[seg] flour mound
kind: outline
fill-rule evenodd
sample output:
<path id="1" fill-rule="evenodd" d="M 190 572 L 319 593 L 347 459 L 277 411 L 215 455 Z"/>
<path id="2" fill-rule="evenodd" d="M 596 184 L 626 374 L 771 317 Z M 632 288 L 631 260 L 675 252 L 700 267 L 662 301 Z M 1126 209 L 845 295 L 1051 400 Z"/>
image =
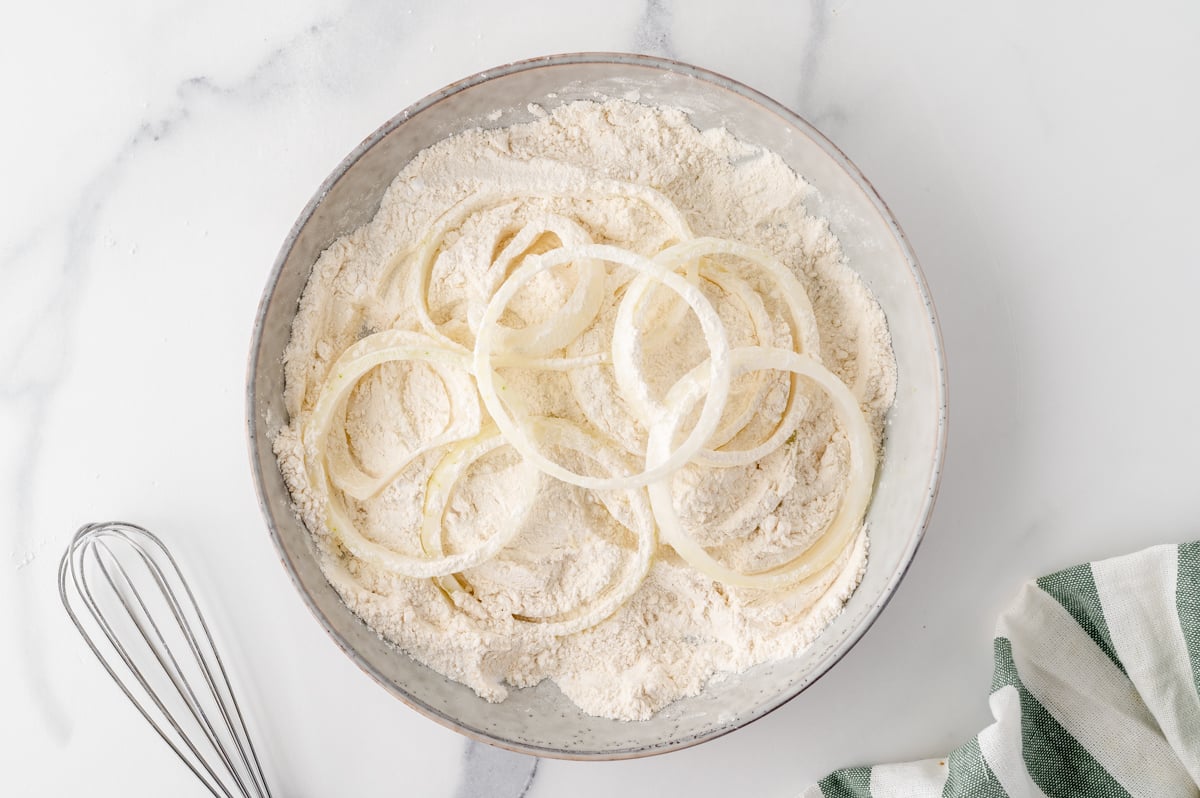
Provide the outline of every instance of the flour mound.
<path id="1" fill-rule="evenodd" d="M 882 310 L 849 265 L 826 222 L 805 212 L 811 188 L 776 155 L 737 140 L 724 129 L 697 130 L 683 112 L 614 100 L 566 104 L 526 124 L 453 136 L 423 151 L 394 179 L 374 220 L 332 244 L 317 260 L 302 298 L 285 355 L 286 401 L 290 420 L 274 444 L 298 514 L 317 541 L 326 575 L 349 607 L 385 639 L 490 701 L 502 701 L 510 690 L 550 679 L 586 713 L 624 720 L 646 719 L 671 702 L 700 692 L 714 676 L 797 655 L 827 627 L 861 580 L 869 551 L 865 528 L 833 564 L 796 589 L 770 592 L 724 586 L 692 569 L 663 545 L 639 590 L 613 616 L 583 631 L 555 638 L 524 620 L 568 615 L 618 580 L 635 547 L 620 501 L 544 477 L 512 543 L 492 559 L 464 573 L 476 601 L 452 602 L 433 580 L 404 577 L 348 554 L 325 524 L 326 486 L 311 484 L 301 432 L 335 359 L 364 334 L 381 329 L 421 330 L 419 320 L 405 309 L 410 275 L 390 273 L 397 254 L 412 250 L 456 205 L 474 196 L 510 192 L 510 200 L 490 204 L 451 226 L 433 264 L 427 289 L 429 316 L 451 340 L 469 347 L 498 278 L 483 269 L 529 219 L 562 217 L 593 240 L 652 257 L 676 236 L 669 219 L 634 196 L 587 195 L 586 188 L 611 180 L 654 189 L 679 209 L 694 235 L 733 239 L 771 254 L 792 269 L 812 300 L 824 365 L 855 391 L 878 446 L 895 389 L 895 363 Z M 751 466 L 709 469 L 687 466 L 671 478 L 678 513 L 689 535 L 731 568 L 754 571 L 788 562 L 820 535 L 835 513 L 849 474 L 848 447 L 824 396 L 813 388 L 806 418 L 784 446 Z M 442 380 L 426 365 L 393 363 L 376 368 L 355 387 L 346 405 L 346 447 L 362 470 L 381 474 L 445 426 L 451 404 Z M 598 365 L 566 372 L 514 369 L 505 380 L 532 413 L 597 425 L 619 453 L 636 463 L 647 443 L 630 407 L 615 399 L 612 367 Z M 444 544 L 462 551 L 495 533 L 524 474 L 509 448 L 500 447 L 467 468 L 445 513 Z M 440 456 L 432 451 L 418 456 L 375 498 L 350 502 L 357 528 L 369 539 L 407 555 L 422 556 L 419 534 L 426 483 Z M 708 355 L 690 315 L 670 338 L 644 353 L 643 369 L 656 396 Z M 519 293 L 500 322 L 512 328 L 535 324 L 568 300 L 573 286 L 563 274 L 547 271 Z M 766 380 L 742 437 L 752 445 L 787 400 L 787 379 Z M 733 347 L 754 344 L 754 327 L 721 290 L 709 284 L 703 290 L 720 312 Z M 757 284 L 776 346 L 791 346 L 784 302 Z M 605 312 L 571 346 L 583 354 L 609 343 L 615 319 Z M 529 254 L 561 244 L 552 237 L 529 246 Z"/>

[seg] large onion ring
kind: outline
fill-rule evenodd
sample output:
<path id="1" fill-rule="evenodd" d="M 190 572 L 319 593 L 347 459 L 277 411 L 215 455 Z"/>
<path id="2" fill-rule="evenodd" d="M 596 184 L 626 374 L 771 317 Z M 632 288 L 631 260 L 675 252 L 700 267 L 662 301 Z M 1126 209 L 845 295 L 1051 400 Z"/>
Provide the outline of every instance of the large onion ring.
<path id="1" fill-rule="evenodd" d="M 769 276 L 776 284 L 792 319 L 793 346 L 796 351 L 806 354 L 820 362 L 820 343 L 818 327 L 810 298 L 792 270 L 777 259 L 758 249 L 735 241 L 712 237 L 701 237 L 679 243 L 656 255 L 656 260 L 668 268 L 677 268 L 703 256 L 724 254 L 736 257 L 754 264 Z"/>
<path id="2" fill-rule="evenodd" d="M 598 490 L 609 490 L 641 487 L 666 476 L 687 462 L 700 450 L 719 424 L 730 386 L 728 346 L 723 327 L 713 307 L 698 289 L 679 275 L 666 269 L 656 262 L 620 248 L 604 245 L 593 245 L 574 249 L 558 249 L 525 261 L 508 279 L 492 298 L 481 322 L 473 357 L 474 371 L 480 395 L 489 413 L 511 445 L 544 473 L 576 486 Z M 493 342 L 490 333 L 506 305 L 521 287 L 541 272 L 580 258 L 618 263 L 655 279 L 680 294 L 697 315 L 709 349 L 709 387 L 699 419 L 686 440 L 659 463 L 638 473 L 604 478 L 577 474 L 553 462 L 539 451 L 520 422 L 514 419 L 499 396 L 492 357 Z M 614 337 L 613 360 L 632 356 L 632 352 L 620 350 Z"/>
<path id="3" fill-rule="evenodd" d="M 327 445 L 331 424 L 339 408 L 362 376 L 375 367 L 386 362 L 409 360 L 463 368 L 468 366 L 465 356 L 419 333 L 390 330 L 369 336 L 353 344 L 333 363 L 303 434 L 309 478 L 312 484 L 325 486 L 327 494 L 326 525 L 331 535 L 356 557 L 402 575 L 419 578 L 443 576 L 471 567 L 491 556 L 487 543 L 479 550 L 436 559 L 411 556 L 397 552 L 362 535 L 344 504 L 327 466 Z"/>
<path id="4" fill-rule="evenodd" d="M 344 410 L 344 403 L 360 380 L 371 370 L 384 363 L 400 361 L 424 362 L 435 368 L 445 382 L 449 376 L 447 370 L 469 372 L 470 363 L 464 355 L 422 334 L 397 330 L 386 330 L 360 339 L 344 351 L 332 364 L 304 431 L 304 443 L 314 453 L 309 464 L 329 465 L 329 474 L 333 484 L 356 499 L 363 500 L 373 497 L 421 454 L 477 433 L 482 421 L 476 391 L 454 391 L 451 382 L 462 382 L 453 378 L 446 385 L 450 408 L 450 420 L 443 432 L 409 452 L 402 462 L 393 466 L 388 474 L 370 475 L 363 471 L 341 450 L 329 464 L 328 441 L 334 421 Z M 319 475 L 309 474 L 318 483 Z"/>
<path id="5" fill-rule="evenodd" d="M 500 524 L 501 531 L 491 536 L 474 548 L 456 555 L 447 556 L 443 555 L 442 538 L 444 517 L 455 487 L 471 465 L 492 451 L 507 444 L 496 428 L 490 425 L 475 437 L 451 447 L 434 469 L 427 482 L 423 506 L 421 534 L 421 545 L 428 558 L 425 562 L 434 573 L 426 574 L 433 577 L 444 577 L 478 565 L 490 559 L 512 540 L 520 529 L 520 522 L 534 500 L 539 476 L 534 469 L 527 469 L 526 478 L 522 480 L 522 490 L 509 508 L 509 518 Z"/>
<path id="6" fill-rule="evenodd" d="M 811 357 L 784 349 L 751 347 L 731 350 L 731 358 L 746 368 L 787 370 L 816 382 L 831 398 L 850 447 L 849 481 L 835 516 L 814 544 L 790 562 L 762 572 L 744 573 L 721 564 L 686 534 L 675 510 L 669 479 L 648 486 L 648 492 L 660 535 L 690 566 L 721 582 L 734 586 L 763 589 L 778 589 L 809 579 L 834 562 L 859 531 L 873 488 L 876 463 L 874 444 L 871 432 L 856 399 L 844 383 Z M 681 420 L 703 393 L 703 381 L 685 376 L 668 393 L 668 402 L 674 410 L 651 429 L 647 449 L 647 466 L 651 467 L 667 458 L 671 439 Z"/>
<path id="7" fill-rule="evenodd" d="M 431 336 L 453 347 L 461 346 L 439 330 L 431 318 L 428 303 L 429 280 L 437 254 L 447 234 L 465 221 L 471 215 L 522 197 L 539 198 L 603 199 L 609 197 L 626 197 L 637 200 L 656 212 L 682 241 L 692 238 L 691 230 L 681 212 L 670 200 L 652 188 L 614 180 L 574 180 L 567 178 L 558 185 L 547 186 L 523 185 L 508 179 L 499 187 L 477 193 L 465 198 L 442 214 L 434 224 L 432 230 L 414 248 L 397 253 L 387 265 L 381 278 L 381 285 L 389 286 L 395 273 L 404 262 L 415 261 L 411 273 L 411 293 L 414 309 L 421 327 Z"/>
<path id="8" fill-rule="evenodd" d="M 501 326 L 496 333 L 502 349 L 530 356 L 544 356 L 563 348 L 591 324 L 600 310 L 604 297 L 604 270 L 601 264 L 593 260 L 579 260 L 571 263 L 576 277 L 575 287 L 562 308 L 547 319 L 531 323 L 519 330 Z M 521 257 L 538 238 L 546 233 L 552 233 L 559 239 L 561 247 L 572 248 L 593 243 L 586 231 L 574 221 L 552 214 L 548 214 L 524 226 L 502 251 L 490 267 L 494 286 L 502 282 L 514 262 Z"/>
<path id="9" fill-rule="evenodd" d="M 609 617 L 637 592 L 649 571 L 657 544 L 654 521 L 643 491 L 630 490 L 625 492 L 629 497 L 634 526 L 621 521 L 604 496 L 599 497 L 614 518 L 633 534 L 637 541 L 637 550 L 618 580 L 602 591 L 600 597 L 580 610 L 549 618 L 513 617 L 520 623 L 537 627 L 544 635 L 563 636 L 592 627 Z M 529 420 L 530 424 L 547 443 L 575 451 L 596 460 L 610 469 L 619 466 L 620 458 L 601 440 L 568 421 L 549 417 L 537 417 Z M 426 553 L 441 556 L 441 520 L 453 483 L 449 482 L 435 494 L 432 485 L 426 499 L 422 543 Z M 455 574 L 455 582 L 448 578 L 437 581 L 447 594 L 458 595 L 460 601 L 473 601 L 469 583 L 463 575 Z M 465 470 L 472 452 L 467 452 L 450 467 Z"/>

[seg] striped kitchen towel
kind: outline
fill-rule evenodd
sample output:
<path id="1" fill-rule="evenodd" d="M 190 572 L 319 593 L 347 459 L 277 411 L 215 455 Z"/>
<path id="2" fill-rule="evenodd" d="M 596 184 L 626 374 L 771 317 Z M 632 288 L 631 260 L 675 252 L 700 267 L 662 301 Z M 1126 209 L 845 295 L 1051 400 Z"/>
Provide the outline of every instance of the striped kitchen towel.
<path id="1" fill-rule="evenodd" d="M 947 757 L 904 764 L 838 770 L 803 793 L 803 798 L 1043 798 L 1197 798 L 1200 794 L 1200 542 L 1155 547 L 1132 555 L 1072 567 L 1027 584 L 999 621 L 994 642 L 994 676 L 989 703 L 996 721 Z"/>

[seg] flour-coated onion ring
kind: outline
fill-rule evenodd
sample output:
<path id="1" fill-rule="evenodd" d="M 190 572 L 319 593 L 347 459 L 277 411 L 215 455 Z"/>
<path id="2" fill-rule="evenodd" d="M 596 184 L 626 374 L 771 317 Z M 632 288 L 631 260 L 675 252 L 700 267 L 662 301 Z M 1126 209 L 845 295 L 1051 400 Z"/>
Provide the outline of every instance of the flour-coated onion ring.
<path id="1" fill-rule="evenodd" d="M 487 549 L 491 541 L 479 550 L 436 559 L 403 554 L 362 536 L 341 498 L 341 493 L 333 482 L 327 464 L 327 443 L 331 423 L 340 407 L 362 375 L 381 363 L 402 360 L 409 360 L 465 368 L 469 365 L 464 355 L 418 333 L 388 330 L 362 339 L 347 349 L 333 364 L 303 434 L 309 478 L 312 484 L 324 486 L 326 494 L 326 525 L 329 532 L 345 549 L 358 558 L 404 576 L 423 578 L 444 576 L 473 566 L 490 556 Z M 522 505 L 519 497 L 513 508 L 519 513 Z"/>
<path id="2" fill-rule="evenodd" d="M 489 453 L 507 444 L 494 426 L 489 425 L 476 436 L 450 447 L 434 469 L 427 482 L 424 500 L 420 538 L 422 548 L 429 559 L 423 562 L 438 564 L 437 573 L 426 574 L 432 577 L 445 577 L 486 562 L 512 541 L 520 529 L 520 521 L 528 511 L 535 497 L 537 482 L 540 477 L 534 469 L 528 468 L 522 480 L 522 489 L 506 503 L 510 516 L 500 524 L 500 530 L 469 551 L 450 556 L 443 555 L 442 540 L 444 517 L 455 488 L 470 466 Z"/>
<path id="3" fill-rule="evenodd" d="M 649 301 L 640 302 L 634 317 L 639 329 L 643 330 L 643 348 L 654 349 L 670 342 L 689 310 L 686 304 L 678 301 L 677 296 L 661 317 L 653 320 L 653 324 L 647 329 L 647 314 L 649 310 Z M 682 270 L 678 264 L 674 264 L 674 270 L 680 272 L 687 280 L 695 285 L 699 284 L 703 267 L 700 257 L 683 262 Z M 653 296 L 659 287 L 651 286 L 642 298 L 647 300 Z M 661 247 L 656 256 L 670 247 Z M 637 277 L 631 277 L 631 282 Z"/>
<path id="4" fill-rule="evenodd" d="M 820 362 L 820 343 L 818 327 L 810 298 L 792 270 L 777 259 L 758 249 L 735 241 L 712 237 L 698 237 L 672 246 L 657 255 L 655 259 L 667 268 L 674 268 L 704 256 L 726 254 L 749 262 L 766 274 L 775 284 L 789 311 L 792 321 L 793 347 L 796 351 L 806 354 Z"/>
<path id="5" fill-rule="evenodd" d="M 740 303 L 750 320 L 758 346 L 771 346 L 774 342 L 774 328 L 759 294 L 744 280 L 712 263 L 701 263 L 697 279 L 709 282 Z M 650 394 L 648 383 L 639 369 L 635 358 L 614 359 L 614 374 L 621 392 L 642 424 L 648 428 L 655 418 L 664 412 L 663 404 Z M 639 328 L 637 318 L 639 306 L 647 294 L 650 284 L 646 275 L 639 275 L 630 285 L 619 305 L 613 336 L 615 348 L 632 349 L 634 336 Z M 761 398 L 764 381 L 760 376 L 751 394 L 734 416 L 720 425 L 707 443 L 706 453 L 719 448 L 741 432 L 758 411 L 757 400 Z M 669 266 L 675 262 L 668 256 L 657 260 Z M 643 339 L 648 346 L 649 335 L 643 334 Z M 655 329 L 664 329 L 660 320 Z M 722 460 L 719 454 L 712 459 Z M 677 306 L 688 307 L 681 302 Z"/>
<path id="6" fill-rule="evenodd" d="M 627 287 L 618 307 L 612 338 L 614 375 L 620 394 L 626 401 L 636 418 L 644 427 L 649 428 L 663 412 L 664 408 L 651 394 L 649 383 L 642 374 L 638 365 L 636 336 L 641 332 L 638 320 L 638 309 L 654 279 L 643 272 L 633 279 Z M 663 323 L 661 330 L 674 329 L 674 325 L 669 328 Z M 617 356 L 619 351 L 625 356 Z"/>
<path id="7" fill-rule="evenodd" d="M 793 348 L 821 363 L 818 327 L 810 299 L 792 270 L 777 259 L 758 249 L 735 241 L 711 237 L 702 237 L 683 242 L 663 251 L 656 259 L 669 267 L 704 256 L 724 254 L 733 256 L 749 263 L 770 278 L 777 288 L 789 312 Z M 727 452 L 720 451 L 719 447 L 727 441 L 713 440 L 711 447 L 698 454 L 697 461 L 702 464 L 715 467 L 732 467 L 753 462 L 752 452 L 763 451 L 765 444 L 746 450 Z M 777 430 L 793 427 L 800 408 L 796 402 L 799 386 L 798 375 L 792 374 L 788 404 Z"/>
<path id="8" fill-rule="evenodd" d="M 611 363 L 611 352 L 595 352 L 591 354 L 567 357 L 535 358 L 509 353 L 494 355 L 492 359 L 493 366 L 497 368 L 518 368 L 534 370 L 562 371 L 566 372 Z"/>
<path id="9" fill-rule="evenodd" d="M 503 186 L 482 191 L 465 198 L 444 212 L 433 225 L 428 235 L 411 249 L 398 253 L 389 261 L 381 277 L 381 285 L 388 286 L 401 264 L 412 261 L 410 289 L 412 307 L 423 330 L 444 343 L 457 347 L 461 346 L 440 331 L 431 318 L 428 303 L 429 280 L 437 254 L 447 234 L 472 215 L 521 198 L 558 198 L 599 200 L 614 197 L 625 197 L 637 200 L 656 212 L 681 240 L 692 239 L 691 230 L 681 212 L 670 200 L 654 189 L 622 181 L 565 178 L 556 182 L 552 178 L 549 185 L 523 185 L 517 180 L 505 180 Z"/>
<path id="10" fill-rule="evenodd" d="M 333 363 L 312 410 L 304 434 L 305 445 L 314 451 L 316 461 L 327 467 L 333 485 L 356 499 L 365 500 L 374 496 L 420 455 L 444 445 L 477 434 L 481 423 L 481 413 L 476 392 L 469 378 L 470 362 L 464 355 L 422 334 L 405 331 L 387 330 L 360 339 L 344 351 Z M 411 450 L 404 459 L 382 475 L 367 474 L 354 463 L 344 445 L 335 448 L 333 457 L 329 457 L 329 439 L 336 419 L 344 420 L 344 405 L 353 389 L 366 374 L 382 364 L 397 361 L 422 362 L 432 366 L 443 380 L 450 406 L 450 418 L 445 430 Z"/>
<path id="11" fill-rule="evenodd" d="M 547 618 L 513 616 L 520 623 L 536 627 L 545 635 L 562 636 L 587 629 L 607 619 L 637 592 L 649 571 L 657 544 L 654 521 L 644 491 L 627 489 L 634 525 L 622 521 L 605 496 L 599 496 L 615 519 L 635 536 L 637 547 L 633 557 L 626 565 L 620 578 L 603 590 L 593 602 L 574 611 Z M 565 420 L 547 417 L 529 418 L 529 424 L 538 436 L 550 445 L 565 448 L 584 455 L 611 469 L 620 465 L 620 456 L 594 435 Z M 422 545 L 427 553 L 438 556 L 442 553 L 441 532 L 441 519 L 452 485 L 446 485 L 443 493 L 434 496 L 433 506 L 427 493 L 425 520 L 422 533 Z M 438 580 L 439 587 L 462 602 L 477 601 L 471 593 L 470 583 L 461 573 Z M 436 515 L 436 525 L 431 519 Z"/>
<path id="12" fill-rule="evenodd" d="M 758 294 L 746 281 L 710 261 L 701 264 L 693 282 L 708 281 L 741 304 L 752 326 L 756 343 L 764 346 L 775 345 L 775 327 Z M 574 397 L 585 418 L 631 454 L 644 456 L 644 440 L 631 439 L 631 434 L 617 432 L 610 425 L 612 415 L 626 416 L 636 430 L 639 419 L 605 403 L 614 401 L 620 392 L 587 390 L 575 374 L 571 374 L 571 386 Z M 728 404 L 725 418 L 707 443 L 708 450 L 717 449 L 738 435 L 757 414 L 766 383 L 761 374 L 757 374 L 752 388 L 741 392 L 740 405 L 731 416 Z M 653 326 L 642 331 L 643 348 L 654 349 L 676 334 L 677 330 L 665 327 L 669 320 L 655 319 Z M 585 356 L 574 356 L 569 361 L 535 366 L 569 372 L 597 365 L 612 365 L 611 358 L 588 363 Z M 680 308 L 686 313 L 691 308 L 679 299 L 671 309 Z M 498 356 L 492 360 L 495 366 L 509 365 Z M 731 393 L 730 403 L 735 399 Z M 692 279 L 685 273 L 685 279 Z"/>
<path id="13" fill-rule="evenodd" d="M 545 473 L 570 484 L 597 490 L 623 489 L 643 486 L 668 475 L 690 460 L 711 436 L 721 418 L 729 389 L 728 345 L 722 324 L 713 307 L 698 289 L 676 273 L 668 271 L 659 264 L 629 251 L 606 245 L 592 245 L 571 250 L 555 250 L 525 261 L 508 279 L 492 298 L 481 322 L 473 357 L 474 371 L 480 396 L 492 418 L 513 447 Z M 543 271 L 580 258 L 588 258 L 621 264 L 641 273 L 650 275 L 681 295 L 697 315 L 709 349 L 709 387 L 699 419 L 685 441 L 653 467 L 639 473 L 601 478 L 577 474 L 554 463 L 537 449 L 520 419 L 510 414 L 498 392 L 492 356 L 495 323 L 512 297 L 532 278 Z M 614 363 L 623 357 L 631 357 L 632 353 L 620 350 L 614 337 L 613 356 Z"/>
<path id="14" fill-rule="evenodd" d="M 392 463 L 382 474 L 371 474 L 360 467 L 351 454 L 348 440 L 345 435 L 331 435 L 327 443 L 327 465 L 331 480 L 336 487 L 359 501 L 373 498 L 394 481 L 412 462 L 425 453 L 474 434 L 479 430 L 482 419 L 473 378 L 464 370 L 435 363 L 429 365 L 441 380 L 450 404 L 450 419 L 443 431 L 408 451 L 398 462 Z M 330 425 L 330 430 L 345 429 L 347 402 L 343 402 Z"/>
<path id="15" fill-rule="evenodd" d="M 756 347 L 732 350 L 731 356 L 753 367 L 792 371 L 817 383 L 831 398 L 850 449 L 850 463 L 847 487 L 834 517 L 813 545 L 786 564 L 757 573 L 744 573 L 721 564 L 702 547 L 687 535 L 675 509 L 669 479 L 648 485 L 648 492 L 660 535 L 690 566 L 721 582 L 734 586 L 763 589 L 778 589 L 809 579 L 834 562 L 859 531 L 873 488 L 876 460 L 872 434 L 856 399 L 843 382 L 812 358 L 789 350 Z M 673 410 L 651 429 L 647 449 L 647 466 L 661 462 L 669 455 L 670 442 L 678 423 L 704 392 L 702 381 L 683 377 L 671 390 L 668 397 Z"/>
<path id="16" fill-rule="evenodd" d="M 364 537 L 357 529 L 350 514 L 331 484 L 327 483 L 330 489 L 328 500 L 326 522 L 329 532 L 354 556 L 400 575 L 415 578 L 434 578 L 446 576 L 477 565 L 493 556 L 495 551 L 510 542 L 518 525 L 516 519 L 501 525 L 501 532 L 486 541 L 475 549 L 449 556 L 433 558 L 403 554 Z M 528 509 L 528 503 L 519 499 L 510 506 L 510 513 L 514 519 Z M 537 474 L 530 468 L 531 475 Z"/>
<path id="17" fill-rule="evenodd" d="M 514 352 L 533 357 L 547 355 L 566 346 L 591 324 L 600 310 L 604 297 L 604 269 L 600 263 L 589 259 L 571 262 L 576 280 L 575 287 L 563 306 L 548 318 L 514 329 L 501 326 L 496 333 L 502 351 Z M 543 235 L 553 232 L 563 248 L 572 248 L 594 243 L 586 231 L 574 221 L 554 214 L 547 214 L 527 224 L 501 252 L 491 266 L 493 285 L 497 287 L 507 275 L 513 263 L 519 258 Z M 488 296 L 494 293 L 494 286 Z"/>
<path id="18" fill-rule="evenodd" d="M 702 267 L 701 274 L 702 278 L 714 284 L 728 295 L 736 298 L 743 307 L 753 327 L 755 340 L 758 346 L 776 346 L 774 326 L 760 296 L 746 281 L 710 262 L 706 262 Z M 708 447 L 697 456 L 704 456 L 709 450 L 717 450 L 742 432 L 754 417 L 759 413 L 761 400 L 768 382 L 760 370 L 755 372 L 754 388 L 743 392 L 745 399 L 740 409 L 720 426 L 708 442 Z"/>
<path id="19" fill-rule="evenodd" d="M 706 448 L 697 453 L 693 461 L 700 465 L 718 468 L 739 467 L 749 465 L 769 455 L 784 444 L 803 419 L 808 404 L 799 401 L 799 380 L 803 378 L 800 373 L 792 370 L 788 398 L 783 414 L 770 435 L 763 441 L 748 448 L 731 450 L 716 448 Z M 736 377 L 749 372 L 763 373 L 774 368 L 768 364 L 775 358 L 766 356 L 760 351 L 763 347 L 746 347 L 731 350 L 732 375 Z M 701 363 L 682 379 L 703 384 L 705 363 Z"/>

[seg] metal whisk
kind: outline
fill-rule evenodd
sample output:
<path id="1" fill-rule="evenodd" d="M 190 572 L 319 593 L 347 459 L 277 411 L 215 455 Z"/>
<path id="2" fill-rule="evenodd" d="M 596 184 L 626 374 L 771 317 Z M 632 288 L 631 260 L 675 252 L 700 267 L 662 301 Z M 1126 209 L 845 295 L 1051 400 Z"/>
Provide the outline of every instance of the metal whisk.
<path id="1" fill-rule="evenodd" d="M 59 570 L 59 593 L 69 616 L 105 669 L 154 729 L 213 794 L 222 798 L 270 798 L 269 789 L 223 664 L 201 612 L 173 557 L 159 539 L 143 528 L 126 522 L 87 524 L 77 531 L 62 559 Z"/>

